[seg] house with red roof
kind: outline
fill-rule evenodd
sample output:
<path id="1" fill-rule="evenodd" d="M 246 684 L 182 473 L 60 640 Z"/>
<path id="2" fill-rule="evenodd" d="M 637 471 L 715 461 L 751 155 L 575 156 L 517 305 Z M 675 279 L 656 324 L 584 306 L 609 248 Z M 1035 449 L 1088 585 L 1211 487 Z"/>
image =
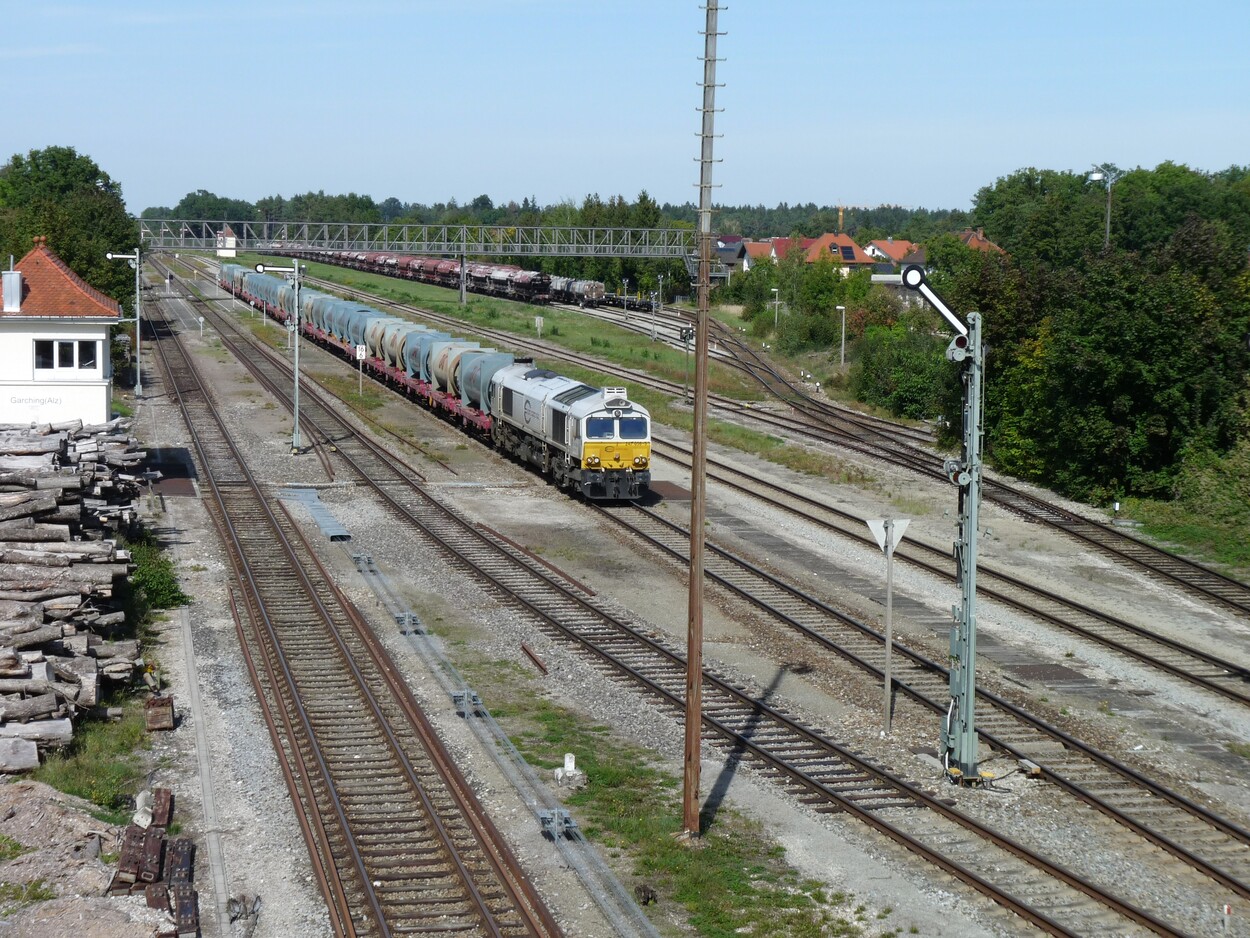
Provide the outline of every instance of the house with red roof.
<path id="1" fill-rule="evenodd" d="M 985 253 L 991 253 L 1006 254 L 1005 250 L 985 237 L 983 228 L 967 228 L 956 235 L 960 241 L 970 248 Z"/>
<path id="2" fill-rule="evenodd" d="M 106 423 L 111 417 L 112 383 L 109 329 L 120 321 L 120 305 L 80 279 L 48 246 L 46 237 L 36 237 L 34 248 L 11 269 L 2 272 L 3 305 L 0 309 L 0 422 L 16 424 L 58 422 L 80 419 L 87 424 Z"/>
<path id="3" fill-rule="evenodd" d="M 917 245 L 905 239 L 897 239 L 890 237 L 886 239 L 879 239 L 871 241 L 864 249 L 867 255 L 885 263 L 900 264 L 908 255 L 917 250 Z"/>
<path id="4" fill-rule="evenodd" d="M 826 233 L 817 238 L 804 243 L 806 263 L 814 263 L 827 253 L 844 276 L 857 269 L 873 266 L 875 262 L 849 235 L 842 233 Z"/>
<path id="5" fill-rule="evenodd" d="M 770 261 L 772 257 L 772 244 L 768 241 L 743 241 L 747 256 L 743 257 L 743 269 L 748 270 L 757 263 Z"/>

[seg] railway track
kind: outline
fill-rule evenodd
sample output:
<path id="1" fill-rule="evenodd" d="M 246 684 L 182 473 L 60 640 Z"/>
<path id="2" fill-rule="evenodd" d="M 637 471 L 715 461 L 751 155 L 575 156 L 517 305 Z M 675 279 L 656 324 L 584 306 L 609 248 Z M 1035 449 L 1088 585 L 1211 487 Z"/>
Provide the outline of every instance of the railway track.
<path id="1" fill-rule="evenodd" d="M 422 713 L 367 623 L 343 596 L 291 520 L 255 480 L 178 337 L 150 319 L 159 336 L 155 344 L 170 388 L 184 414 L 211 498 L 210 507 L 237 576 L 231 599 L 249 671 L 280 761 L 336 936 L 388 936 L 433 931 L 514 938 L 560 935 L 560 931 Z"/>
<path id="2" fill-rule="evenodd" d="M 1124 934 L 1127 929 L 1173 935 L 1184 931 L 1115 896 L 1115 884 L 1094 885 L 952 807 L 948 802 L 838 745 L 829 736 L 767 706 L 731 681 L 706 671 L 704 733 L 711 742 L 768 770 L 782 786 L 819 810 L 846 811 L 912 853 L 918 854 L 1051 934 Z M 393 457 L 363 437 L 315 392 L 302 392 L 302 420 L 318 434 L 337 439 L 336 459 L 344 459 L 419 536 L 426 537 L 466 572 L 528 613 L 535 625 L 576 645 L 616 680 L 627 681 L 677 717 L 684 712 L 685 663 L 683 656 L 645 628 L 613 613 L 583 591 L 435 501 L 396 466 Z M 239 344 L 238 351 L 249 368 L 282 398 L 290 376 L 286 366 L 256 346 Z M 224 338 L 229 332 L 228 322 L 218 322 Z"/>
<path id="3" fill-rule="evenodd" d="M 978 691 L 978 733 L 984 741 L 1002 753 L 1037 765 L 1042 775 L 1087 806 L 1168 853 L 1239 898 L 1250 898 L 1250 832 L 1223 818 L 981 687 Z M 884 634 L 714 544 L 707 544 L 704 572 L 709 581 L 763 613 L 779 628 L 842 658 L 876 683 L 884 682 Z M 896 641 L 892 673 L 895 690 L 941 717 L 949 704 L 949 672 L 945 667 Z M 688 564 L 689 530 L 640 505 L 616 507 L 595 506 L 597 510 L 678 565 Z M 1213 902 L 1229 900 L 1229 894 L 1213 896 Z"/>
<path id="4" fill-rule="evenodd" d="M 1000 602 L 1077 637 L 1085 639 L 1219 697 L 1250 707 L 1250 666 L 1193 648 L 1109 613 L 1085 605 L 979 561 L 977 571 L 979 596 Z M 707 463 L 708 478 L 775 508 L 785 510 L 872 550 L 878 549 L 875 541 L 867 531 L 864 520 L 829 504 L 741 469 L 710 454 Z M 893 557 L 943 580 L 954 576 L 950 545 L 936 546 L 910 538 L 901 542 Z M 654 436 L 652 453 L 688 469 L 691 464 L 690 447 Z"/>

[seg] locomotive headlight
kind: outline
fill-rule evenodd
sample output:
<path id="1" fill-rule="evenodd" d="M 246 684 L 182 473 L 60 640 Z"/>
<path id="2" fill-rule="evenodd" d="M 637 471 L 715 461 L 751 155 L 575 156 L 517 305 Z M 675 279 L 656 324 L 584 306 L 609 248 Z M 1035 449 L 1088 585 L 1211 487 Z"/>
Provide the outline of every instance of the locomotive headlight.
<path id="1" fill-rule="evenodd" d="M 642 468 L 646 466 L 648 462 L 647 457 L 639 455 L 639 456 L 634 457 L 633 462 L 636 467 Z"/>
<path id="2" fill-rule="evenodd" d="M 587 463 L 591 466 L 598 466 L 601 461 L 599 456 L 595 455 L 588 456 Z"/>

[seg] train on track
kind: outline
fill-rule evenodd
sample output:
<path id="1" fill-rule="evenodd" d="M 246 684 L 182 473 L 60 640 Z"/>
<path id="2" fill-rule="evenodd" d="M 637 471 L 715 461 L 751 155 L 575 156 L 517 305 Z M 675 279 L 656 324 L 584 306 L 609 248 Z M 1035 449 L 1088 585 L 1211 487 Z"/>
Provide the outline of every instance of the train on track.
<path id="1" fill-rule="evenodd" d="M 603 282 L 552 275 L 515 266 L 480 262 L 465 262 L 465 280 L 467 289 L 474 292 L 524 302 L 542 304 L 553 302 L 567 303 L 584 307 L 595 307 L 605 303 L 607 296 Z M 384 252 L 315 250 L 293 252 L 293 256 L 349 268 L 426 283 L 451 289 L 459 289 L 461 274 L 461 260 L 415 256 Z"/>
<path id="2" fill-rule="evenodd" d="M 530 360 L 378 311 L 364 304 L 305 288 L 299 291 L 299 325 L 304 337 L 360 365 L 381 381 L 522 462 L 532 465 L 562 488 L 595 500 L 630 500 L 642 497 L 649 487 L 651 454 L 650 415 L 644 407 L 630 400 L 624 387 L 596 388 L 538 367 Z M 290 324 L 295 318 L 295 290 L 289 282 L 233 264 L 222 264 L 219 285 L 280 322 Z"/>

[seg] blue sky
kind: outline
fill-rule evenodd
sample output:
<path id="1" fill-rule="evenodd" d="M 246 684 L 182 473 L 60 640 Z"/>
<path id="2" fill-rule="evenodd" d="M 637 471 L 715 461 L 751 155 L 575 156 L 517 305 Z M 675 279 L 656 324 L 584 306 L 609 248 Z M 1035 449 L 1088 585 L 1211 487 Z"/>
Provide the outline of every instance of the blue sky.
<path id="1" fill-rule="evenodd" d="M 0 158 L 51 145 L 73 145 L 121 183 L 130 211 L 171 204 L 195 188 L 244 199 L 322 189 L 429 203 L 487 194 L 497 202 L 531 196 L 544 203 L 646 191 L 662 202 L 696 200 L 703 13 L 697 0 L 340 0 L 336 2 L 60 2 L 0 3 Z M 1243 0 L 1070 2 L 1066 0 L 912 0 L 867 4 L 811 0 L 730 0 L 722 11 L 716 125 L 715 200 L 735 204 L 792 202 L 968 208 L 977 189 L 1024 166 L 1082 171 L 1094 162 L 1151 167 L 1167 159 L 1207 171 L 1250 162 L 1250 5 Z"/>

